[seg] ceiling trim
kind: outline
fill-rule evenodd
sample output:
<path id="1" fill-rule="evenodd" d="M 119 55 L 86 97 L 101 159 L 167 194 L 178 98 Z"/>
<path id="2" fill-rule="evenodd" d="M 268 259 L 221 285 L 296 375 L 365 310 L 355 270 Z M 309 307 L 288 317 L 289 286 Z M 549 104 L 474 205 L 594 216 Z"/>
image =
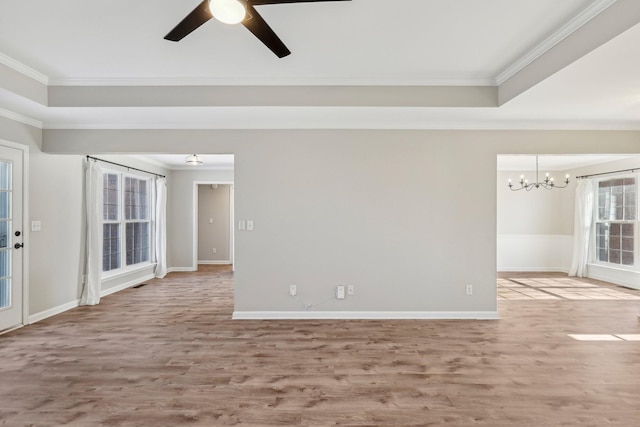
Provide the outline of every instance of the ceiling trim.
<path id="1" fill-rule="evenodd" d="M 298 121 L 289 123 L 282 121 L 274 122 L 273 126 L 265 126 L 261 124 L 252 127 L 244 123 L 238 126 L 231 126 L 227 123 L 219 125 L 204 122 L 196 123 L 142 123 L 75 123 L 53 122 L 45 123 L 43 129 L 48 130 L 557 130 L 580 131 L 584 130 L 619 131 L 640 131 L 640 121 L 574 120 L 493 120 L 470 120 L 452 119 L 448 120 L 426 121 L 422 120 L 418 122 L 412 120 L 406 123 L 400 123 L 394 120 L 387 122 L 375 121 L 366 121 L 370 124 L 364 125 L 361 121 L 348 123 L 336 122 L 332 121 L 323 123 L 317 121 L 304 123 Z"/>
<path id="2" fill-rule="evenodd" d="M 616 2 L 618 0 L 595 0 L 593 3 L 551 35 L 513 63 L 497 76 L 494 83 L 498 85 L 501 85 L 554 47 Z"/>
<path id="3" fill-rule="evenodd" d="M 16 71 L 45 85 L 49 85 L 49 78 L 45 75 L 26 65 L 0 52 L 0 63 L 6 66 L 11 68 Z"/>
<path id="4" fill-rule="evenodd" d="M 16 113 L 6 109 L 0 108 L 0 117 L 2 117 L 32 126 L 41 129 L 45 128 L 43 122 L 37 120 L 21 114 Z"/>
<path id="5" fill-rule="evenodd" d="M 49 78 L 49 86 L 137 86 L 141 87 L 150 86 L 291 86 L 495 86 L 495 78 L 454 78 L 448 77 L 423 79 L 417 78 L 409 79 L 400 77 L 396 78 L 362 78 L 358 77 L 344 78 L 325 78 L 311 77 L 305 78 L 277 77 L 265 79 L 245 78 L 237 78 L 231 77 L 223 78 L 190 77 L 170 78 L 138 77 L 131 77 L 127 78 Z"/>

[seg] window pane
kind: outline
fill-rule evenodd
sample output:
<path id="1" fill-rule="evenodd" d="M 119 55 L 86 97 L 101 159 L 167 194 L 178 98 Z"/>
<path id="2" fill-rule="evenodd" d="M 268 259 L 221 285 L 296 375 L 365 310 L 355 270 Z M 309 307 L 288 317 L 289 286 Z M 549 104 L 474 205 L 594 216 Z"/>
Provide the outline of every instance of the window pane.
<path id="1" fill-rule="evenodd" d="M 1 250 L 0 253 L 0 278 L 4 277 L 8 277 L 11 276 L 11 271 L 10 267 L 11 257 L 10 252 L 6 250 Z"/>
<path id="2" fill-rule="evenodd" d="M 10 163 L 4 162 L 0 162 L 0 190 L 11 190 L 12 164 Z"/>
<path id="3" fill-rule="evenodd" d="M 0 191 L 0 218 L 5 219 L 9 219 L 11 215 L 10 214 L 11 210 L 10 203 L 11 197 L 11 193 L 8 191 Z"/>
<path id="4" fill-rule="evenodd" d="M 609 225 L 609 231 L 611 236 L 620 236 L 621 232 L 621 224 L 617 223 L 613 223 Z"/>
<path id="5" fill-rule="evenodd" d="M 103 271 L 109 271 L 115 269 L 120 268 L 120 243 L 119 230 L 120 224 L 103 224 Z"/>
<path id="6" fill-rule="evenodd" d="M 634 242 L 635 229 L 635 224 L 607 223 L 596 223 L 596 256 L 598 261 L 615 264 L 630 265 L 634 265 L 634 251 L 635 247 Z"/>
<path id="7" fill-rule="evenodd" d="M 0 279 L 0 308 L 7 307 L 11 305 L 11 285 L 10 287 L 11 281 L 8 279 Z"/>
<path id="8" fill-rule="evenodd" d="M 604 262 L 608 262 L 608 251 L 605 249 L 601 249 L 597 251 L 598 257 L 598 261 Z"/>
<path id="9" fill-rule="evenodd" d="M 618 236 L 611 236 L 609 242 L 609 247 L 610 249 L 619 250 L 621 247 L 621 238 Z"/>
<path id="10" fill-rule="evenodd" d="M 1 221 L 0 219 L 0 248 L 7 248 L 9 243 L 10 238 L 9 233 L 9 221 Z"/>
<path id="11" fill-rule="evenodd" d="M 607 223 L 596 223 L 596 256 L 598 261 L 614 264 L 628 265 L 632 266 L 635 265 L 635 243 L 635 224 Z"/>
<path id="12" fill-rule="evenodd" d="M 143 220 L 148 219 L 148 201 L 149 197 L 147 188 L 148 186 L 148 181 L 130 177 L 125 177 L 125 219 L 130 220 Z"/>
<path id="13" fill-rule="evenodd" d="M 126 223 L 126 261 L 127 265 L 136 264 L 149 261 L 150 244 L 149 227 L 149 222 L 137 222 L 135 223 Z"/>
<path id="14" fill-rule="evenodd" d="M 118 220 L 119 196 L 118 175 L 114 174 L 105 174 L 103 178 L 103 220 Z"/>
<path id="15" fill-rule="evenodd" d="M 610 250 L 609 253 L 609 262 L 612 263 L 616 264 L 620 264 L 621 260 L 620 251 L 618 250 Z"/>
<path id="16" fill-rule="evenodd" d="M 613 179 L 599 182 L 598 193 L 598 220 L 635 220 L 637 216 L 636 209 L 636 178 L 625 178 L 623 179 Z"/>

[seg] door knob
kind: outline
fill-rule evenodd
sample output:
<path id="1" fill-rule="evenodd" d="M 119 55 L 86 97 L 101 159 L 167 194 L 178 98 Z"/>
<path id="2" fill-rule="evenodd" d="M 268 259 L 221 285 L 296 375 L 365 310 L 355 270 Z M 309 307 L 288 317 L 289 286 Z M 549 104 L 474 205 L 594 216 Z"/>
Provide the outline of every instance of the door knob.
<path id="1" fill-rule="evenodd" d="M 15 249 L 19 249 L 23 247 L 23 244 L 21 243 L 16 243 L 14 246 Z"/>

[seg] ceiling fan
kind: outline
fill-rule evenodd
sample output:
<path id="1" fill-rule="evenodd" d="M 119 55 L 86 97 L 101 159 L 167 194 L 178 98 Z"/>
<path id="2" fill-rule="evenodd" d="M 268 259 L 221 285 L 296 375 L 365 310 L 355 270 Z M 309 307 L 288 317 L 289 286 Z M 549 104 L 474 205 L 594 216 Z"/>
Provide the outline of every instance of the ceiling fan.
<path id="1" fill-rule="evenodd" d="M 253 6 L 273 4 L 331 1 L 351 1 L 349 0 L 204 0 L 163 38 L 175 42 L 181 40 L 213 17 L 224 23 L 233 24 L 241 23 L 274 53 L 281 59 L 290 54 L 289 50 L 256 10 Z"/>

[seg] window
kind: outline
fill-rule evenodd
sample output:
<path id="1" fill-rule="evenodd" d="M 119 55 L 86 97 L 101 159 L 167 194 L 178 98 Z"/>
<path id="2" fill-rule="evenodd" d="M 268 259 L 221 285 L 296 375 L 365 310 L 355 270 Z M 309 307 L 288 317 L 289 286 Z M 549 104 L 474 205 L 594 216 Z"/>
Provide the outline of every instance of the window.
<path id="1" fill-rule="evenodd" d="M 121 173 L 106 172 L 103 179 L 103 273 L 134 265 L 148 262 L 150 258 L 151 241 L 150 234 L 150 181 Z"/>
<path id="2" fill-rule="evenodd" d="M 636 266 L 635 247 L 638 215 L 637 211 L 636 188 L 636 177 L 625 177 L 605 180 L 598 182 L 596 221 L 595 219 L 596 258 L 597 262 L 626 266 Z"/>

